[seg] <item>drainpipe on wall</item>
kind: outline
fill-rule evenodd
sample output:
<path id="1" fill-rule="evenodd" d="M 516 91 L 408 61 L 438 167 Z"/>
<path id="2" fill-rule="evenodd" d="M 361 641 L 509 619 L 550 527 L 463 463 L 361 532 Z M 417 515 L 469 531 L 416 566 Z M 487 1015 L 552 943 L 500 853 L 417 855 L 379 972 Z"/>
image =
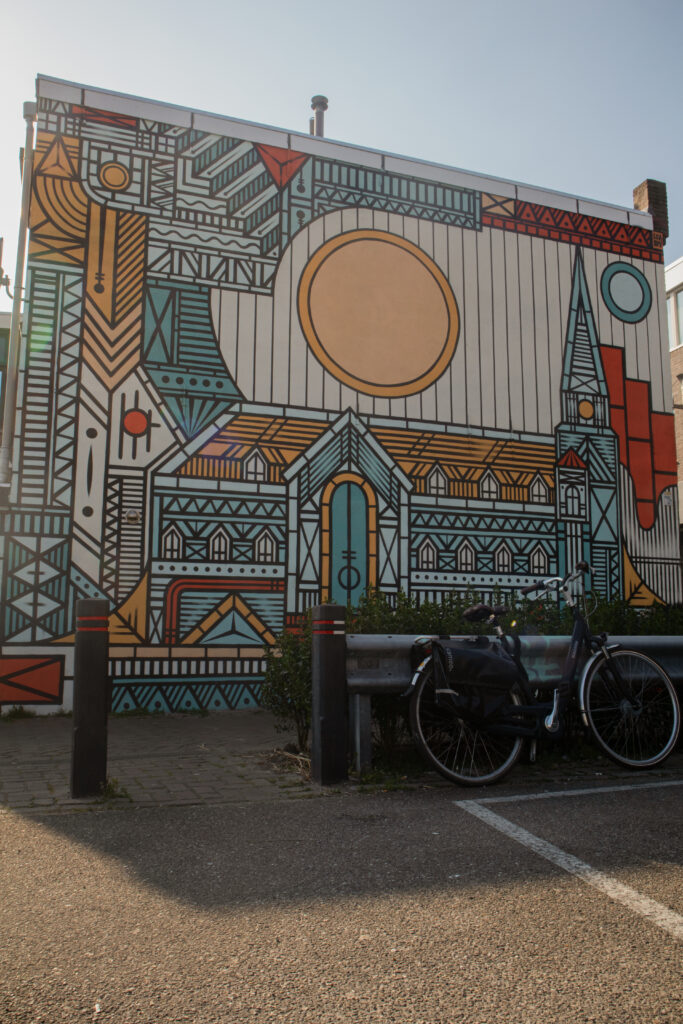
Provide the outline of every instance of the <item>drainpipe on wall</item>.
<path id="1" fill-rule="evenodd" d="M 2 442 L 0 446 L 0 504 L 7 504 L 11 480 L 11 461 L 14 435 L 21 326 L 21 313 L 24 271 L 33 164 L 33 138 L 37 107 L 35 102 L 26 102 L 23 106 L 23 115 L 26 122 L 26 135 L 22 173 L 22 196 L 13 299 L 6 374 L 6 381 L 2 436 Z"/>

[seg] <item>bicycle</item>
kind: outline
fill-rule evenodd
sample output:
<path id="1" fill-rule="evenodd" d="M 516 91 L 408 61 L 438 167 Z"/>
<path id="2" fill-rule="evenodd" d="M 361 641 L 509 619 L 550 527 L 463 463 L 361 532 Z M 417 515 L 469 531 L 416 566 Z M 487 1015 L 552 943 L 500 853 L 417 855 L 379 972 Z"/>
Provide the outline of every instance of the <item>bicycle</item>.
<path id="1" fill-rule="evenodd" d="M 664 670 L 649 656 L 608 642 L 607 634 L 593 635 L 589 628 L 584 575 L 591 571 L 584 561 L 564 577 L 547 577 L 520 589 L 521 595 L 561 596 L 573 612 L 573 628 L 561 678 L 542 689 L 531 683 L 521 659 L 518 634 L 506 635 L 497 620 L 509 610 L 478 603 L 463 614 L 471 622 L 487 621 L 495 630 L 497 638 L 418 638 L 414 650 L 421 659 L 412 677 L 409 716 L 414 741 L 429 764 L 451 782 L 468 786 L 491 784 L 503 778 L 514 766 L 528 741 L 533 761 L 538 740 L 544 737 L 556 738 L 564 734 L 569 708 L 578 708 L 581 720 L 602 751 L 616 763 L 637 770 L 661 765 L 674 749 L 680 729 L 680 706 L 674 686 Z M 542 692 L 552 686 L 552 701 Z"/>

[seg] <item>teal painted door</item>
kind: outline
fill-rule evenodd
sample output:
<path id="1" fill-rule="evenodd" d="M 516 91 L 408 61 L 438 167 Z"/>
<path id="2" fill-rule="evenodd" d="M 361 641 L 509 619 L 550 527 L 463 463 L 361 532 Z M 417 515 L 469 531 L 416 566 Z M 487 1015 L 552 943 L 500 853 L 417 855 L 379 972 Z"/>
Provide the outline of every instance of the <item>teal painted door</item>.
<path id="1" fill-rule="evenodd" d="M 331 563 L 330 570 L 330 601 L 344 606 L 348 603 L 355 605 L 367 587 L 368 539 L 368 508 L 366 496 L 357 484 L 349 482 L 340 484 L 333 493 L 330 510 L 331 537 L 330 550 Z"/>

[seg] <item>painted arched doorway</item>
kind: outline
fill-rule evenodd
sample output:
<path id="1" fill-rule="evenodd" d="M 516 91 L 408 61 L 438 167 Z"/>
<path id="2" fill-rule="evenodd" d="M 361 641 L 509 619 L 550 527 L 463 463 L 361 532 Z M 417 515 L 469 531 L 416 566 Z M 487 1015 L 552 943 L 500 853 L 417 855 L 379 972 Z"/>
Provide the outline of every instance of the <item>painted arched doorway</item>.
<path id="1" fill-rule="evenodd" d="M 367 482 L 357 474 L 345 473 L 334 478 L 324 490 L 322 502 L 322 600 L 343 605 L 356 605 L 367 588 L 376 586 L 376 533 L 377 505 L 374 492 Z"/>

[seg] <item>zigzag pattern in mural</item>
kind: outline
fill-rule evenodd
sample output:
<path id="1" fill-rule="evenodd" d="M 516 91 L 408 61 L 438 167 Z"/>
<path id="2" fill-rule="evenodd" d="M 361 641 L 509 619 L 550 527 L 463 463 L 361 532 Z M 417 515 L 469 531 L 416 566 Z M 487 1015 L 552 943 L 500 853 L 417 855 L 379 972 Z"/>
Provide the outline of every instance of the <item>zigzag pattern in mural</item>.
<path id="1" fill-rule="evenodd" d="M 533 203 L 514 200 L 514 213 L 509 213 L 509 206 L 501 206 L 499 197 L 487 196 L 488 202 L 484 201 L 481 221 L 482 225 L 574 245 L 578 245 L 659 263 L 663 262 L 663 252 L 656 246 L 653 232 L 644 228 Z"/>
<path id="2" fill-rule="evenodd" d="M 166 678 L 157 680 L 148 679 L 136 681 L 114 680 L 112 699 L 112 711 L 117 712 L 139 709 L 168 712 L 208 710 L 215 711 L 254 707 L 259 704 L 260 680 L 238 681 L 174 681 L 170 683 Z"/>

